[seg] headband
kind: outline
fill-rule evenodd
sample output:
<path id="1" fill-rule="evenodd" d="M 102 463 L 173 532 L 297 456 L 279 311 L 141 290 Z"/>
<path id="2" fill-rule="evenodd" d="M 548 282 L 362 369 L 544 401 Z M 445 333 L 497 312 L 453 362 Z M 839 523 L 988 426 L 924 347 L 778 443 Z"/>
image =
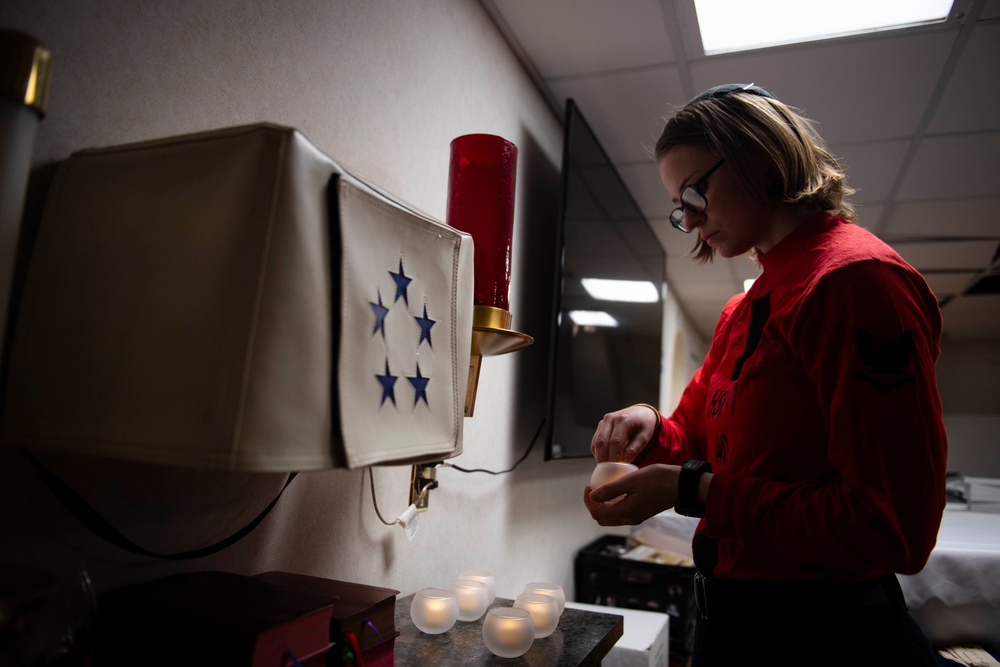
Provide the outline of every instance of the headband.
<path id="1" fill-rule="evenodd" d="M 687 105 L 710 99 L 716 99 L 732 93 L 742 92 L 776 100 L 774 96 L 764 89 L 752 83 L 748 84 L 738 84 L 732 83 L 719 85 L 708 89 L 697 95 L 688 102 Z"/>

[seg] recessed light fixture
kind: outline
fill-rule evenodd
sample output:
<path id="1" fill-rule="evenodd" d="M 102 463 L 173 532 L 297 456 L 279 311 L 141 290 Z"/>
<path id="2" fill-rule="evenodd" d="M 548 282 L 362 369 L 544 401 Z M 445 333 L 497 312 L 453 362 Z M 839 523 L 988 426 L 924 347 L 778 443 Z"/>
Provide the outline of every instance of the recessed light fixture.
<path id="1" fill-rule="evenodd" d="M 659 295 L 656 286 L 649 281 L 616 280 L 587 278 L 582 278 L 581 283 L 590 296 L 595 299 L 611 301 L 630 302 L 652 303 L 659 301 Z"/>
<path id="2" fill-rule="evenodd" d="M 705 54 L 713 54 L 818 40 L 947 21 L 954 0 L 838 0 L 834 2 L 819 2 L 794 0 L 693 0 Z"/>
<path id="3" fill-rule="evenodd" d="M 618 327 L 618 321 L 608 313 L 604 311 L 595 311 L 575 310 L 568 313 L 573 323 L 579 326 L 610 327 Z"/>
<path id="4" fill-rule="evenodd" d="M 744 291 L 744 292 L 748 292 L 754 283 L 755 282 L 755 278 L 748 278 L 743 281 Z"/>

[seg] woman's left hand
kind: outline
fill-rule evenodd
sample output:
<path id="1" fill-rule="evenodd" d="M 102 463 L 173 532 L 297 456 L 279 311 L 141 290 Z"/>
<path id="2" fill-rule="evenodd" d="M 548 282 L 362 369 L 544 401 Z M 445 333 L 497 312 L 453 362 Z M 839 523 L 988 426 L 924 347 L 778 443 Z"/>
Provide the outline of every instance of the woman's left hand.
<path id="1" fill-rule="evenodd" d="M 660 512 L 673 507 L 677 500 L 677 485 L 680 469 L 678 465 L 652 464 L 594 489 L 589 486 L 585 488 L 584 503 L 594 520 L 602 526 L 636 525 Z"/>

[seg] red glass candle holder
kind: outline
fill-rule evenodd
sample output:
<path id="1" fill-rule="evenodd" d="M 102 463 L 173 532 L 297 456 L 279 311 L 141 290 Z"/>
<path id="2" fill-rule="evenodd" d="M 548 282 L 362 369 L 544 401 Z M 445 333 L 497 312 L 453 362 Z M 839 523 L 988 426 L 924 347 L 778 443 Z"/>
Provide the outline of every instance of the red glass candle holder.
<path id="1" fill-rule="evenodd" d="M 447 222 L 450 226 L 470 234 L 474 242 L 474 305 L 509 310 L 509 292 L 512 250 L 512 236 L 516 174 L 517 148 L 514 144 L 498 136 L 486 134 L 471 134 L 458 137 L 451 142 L 451 156 L 449 177 Z"/>

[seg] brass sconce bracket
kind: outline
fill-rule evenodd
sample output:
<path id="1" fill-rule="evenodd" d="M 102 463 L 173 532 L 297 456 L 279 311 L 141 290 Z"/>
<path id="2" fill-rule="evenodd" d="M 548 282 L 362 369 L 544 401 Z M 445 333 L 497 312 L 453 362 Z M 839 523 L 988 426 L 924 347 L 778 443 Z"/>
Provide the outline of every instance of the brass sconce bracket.
<path id="1" fill-rule="evenodd" d="M 486 356 L 495 356 L 505 354 L 527 347 L 533 343 L 533 337 L 510 329 L 512 318 L 511 312 L 499 308 L 475 305 L 473 313 L 472 349 L 465 406 L 465 417 L 473 417 L 482 358 Z"/>

